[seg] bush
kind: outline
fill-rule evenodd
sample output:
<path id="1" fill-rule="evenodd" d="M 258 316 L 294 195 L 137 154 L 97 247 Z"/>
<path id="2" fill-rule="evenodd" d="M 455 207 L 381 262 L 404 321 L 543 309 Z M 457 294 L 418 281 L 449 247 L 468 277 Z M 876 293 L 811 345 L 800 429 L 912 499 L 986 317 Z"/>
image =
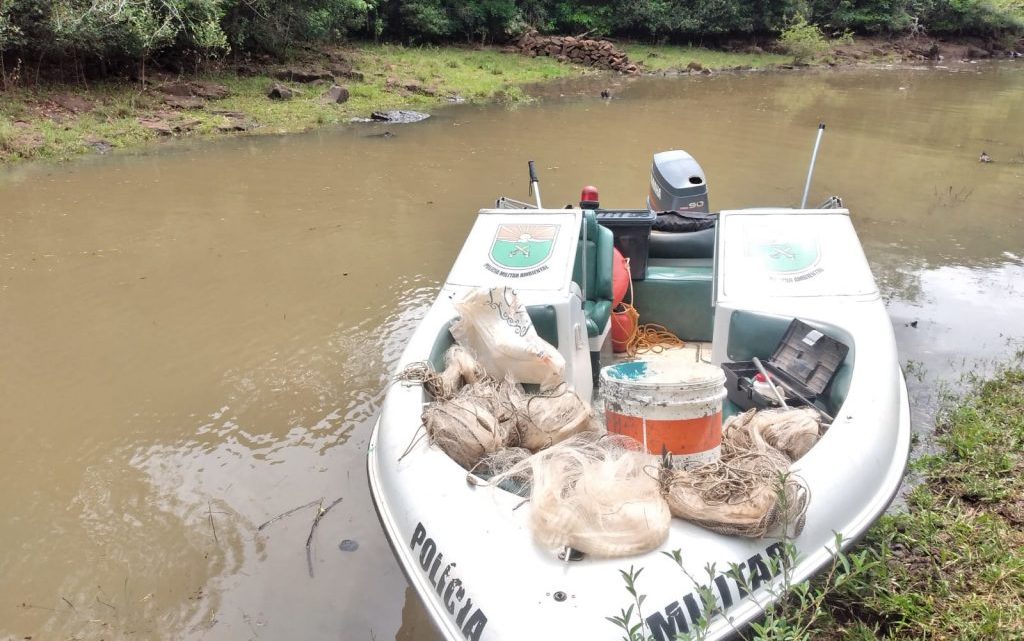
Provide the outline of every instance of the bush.
<path id="1" fill-rule="evenodd" d="M 829 2 L 825 0 L 816 0 L 812 5 L 811 14 L 815 22 L 826 26 L 830 31 L 841 32 L 848 30 L 864 33 L 895 33 L 905 31 L 911 24 L 911 18 L 908 12 L 906 0 L 841 0 L 837 2 Z"/>
<path id="2" fill-rule="evenodd" d="M 917 0 L 911 2 L 910 8 L 931 33 L 962 34 L 980 35 L 988 37 L 1024 33 L 1024 0 Z"/>
<path id="3" fill-rule="evenodd" d="M 787 53 L 793 56 L 794 64 L 805 64 L 824 54 L 830 50 L 830 45 L 819 28 L 808 22 L 802 14 L 797 14 L 789 23 L 780 36 L 779 43 Z"/>

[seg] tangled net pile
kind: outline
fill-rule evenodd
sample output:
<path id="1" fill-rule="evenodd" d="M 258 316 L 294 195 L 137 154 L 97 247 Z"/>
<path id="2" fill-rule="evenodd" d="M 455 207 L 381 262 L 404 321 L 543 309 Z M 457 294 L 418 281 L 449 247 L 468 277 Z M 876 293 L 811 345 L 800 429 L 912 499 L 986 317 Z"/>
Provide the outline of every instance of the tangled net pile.
<path id="1" fill-rule="evenodd" d="M 531 492 L 530 526 L 538 543 L 549 548 L 569 547 L 593 556 L 607 558 L 633 555 L 656 549 L 667 538 L 671 517 L 668 505 L 662 495 L 656 469 L 649 455 L 640 451 L 639 443 L 629 437 L 595 432 L 583 432 L 521 461 L 493 480 L 499 482 L 509 477 L 529 481 Z"/>
<path id="2" fill-rule="evenodd" d="M 662 480 L 666 499 L 673 515 L 719 533 L 757 538 L 784 529 L 792 537 L 802 532 L 810 495 L 809 488 L 801 478 L 788 472 L 792 462 L 804 455 L 818 440 L 821 428 L 818 412 L 810 408 L 782 410 L 748 411 L 732 418 L 723 426 L 721 458 L 715 462 L 684 470 L 663 469 Z"/>
<path id="3" fill-rule="evenodd" d="M 721 460 L 689 469 L 660 468 L 633 438 L 603 433 L 589 406 L 563 384 L 546 392 L 529 395 L 513 379 L 493 379 L 464 348 L 456 345 L 445 354 L 445 371 L 437 372 L 427 363 L 412 364 L 398 375 L 398 380 L 423 384 L 434 400 L 422 412 L 427 438 L 467 470 L 511 491 L 528 490 L 531 504 L 530 525 L 537 542 L 549 548 L 569 547 L 596 557 L 621 557 L 657 549 L 667 537 L 672 515 L 722 534 L 761 537 L 784 530 L 793 537 L 801 532 L 810 496 L 806 483 L 788 469 L 816 443 L 822 430 L 817 411 L 809 408 L 759 411 L 753 410 L 731 418 L 723 427 Z"/>
<path id="4" fill-rule="evenodd" d="M 442 372 L 435 372 L 429 363 L 414 363 L 398 374 L 398 381 L 422 383 L 434 399 L 423 412 L 423 424 L 432 444 L 436 445 L 467 470 L 474 471 L 484 458 L 506 448 L 522 448 L 532 452 L 548 447 L 584 430 L 597 429 L 592 409 L 562 383 L 552 389 L 532 395 L 526 394 L 520 385 L 509 378 L 497 380 L 489 376 L 477 360 L 465 349 L 457 345 L 450 348 L 445 356 L 446 369 Z"/>

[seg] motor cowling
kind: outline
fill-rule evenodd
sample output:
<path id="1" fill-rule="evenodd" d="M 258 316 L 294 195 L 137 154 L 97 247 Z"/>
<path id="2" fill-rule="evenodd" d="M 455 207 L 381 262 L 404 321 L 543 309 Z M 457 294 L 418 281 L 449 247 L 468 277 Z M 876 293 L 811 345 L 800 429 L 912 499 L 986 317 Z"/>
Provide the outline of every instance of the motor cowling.
<path id="1" fill-rule="evenodd" d="M 708 191 L 704 171 L 696 160 L 684 150 L 672 150 L 654 154 L 647 207 L 655 212 L 709 213 Z"/>

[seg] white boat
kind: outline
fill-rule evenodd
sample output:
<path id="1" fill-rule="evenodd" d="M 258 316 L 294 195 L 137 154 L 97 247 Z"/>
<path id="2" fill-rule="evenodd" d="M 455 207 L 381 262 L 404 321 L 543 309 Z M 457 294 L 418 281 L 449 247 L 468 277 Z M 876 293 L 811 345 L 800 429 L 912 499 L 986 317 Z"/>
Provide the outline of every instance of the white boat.
<path id="1" fill-rule="evenodd" d="M 910 422 L 906 385 L 900 369 L 892 327 L 847 210 L 766 208 L 720 212 L 715 230 L 703 235 L 713 239 L 713 253 L 684 249 L 682 257 L 660 248 L 650 259 L 645 280 L 634 282 L 636 303 L 645 321 L 663 324 L 687 341 L 708 343 L 713 364 L 769 357 L 795 317 L 849 346 L 849 352 L 817 406 L 835 417 L 822 439 L 791 468 L 805 480 L 812 494 L 803 531 L 791 541 L 798 555 L 787 578 L 771 560 L 784 553 L 779 540 L 725 536 L 673 518 L 668 538 L 658 550 L 631 558 L 564 560 L 533 542 L 523 498 L 498 487 L 467 485 L 467 471 L 423 438 L 413 444 L 428 397 L 420 385 L 391 385 L 369 444 L 369 482 L 378 515 L 398 561 L 443 637 L 450 640 L 619 639 L 623 634 L 606 619 L 632 604 L 619 570 L 643 567 L 637 590 L 647 596 L 642 611 L 648 634 L 661 641 L 692 630 L 704 613 L 699 589 L 709 587 L 721 612 L 710 621 L 705 639 L 725 638 L 757 617 L 778 597 L 783 580 L 804 581 L 833 561 L 838 532 L 846 545 L 861 536 L 889 505 L 902 480 L 909 450 Z M 555 345 L 566 361 L 565 379 L 584 400 L 594 396 L 594 361 L 607 354 L 611 232 L 587 209 L 482 209 L 440 293 L 412 337 L 397 366 L 428 360 L 440 368 L 443 352 L 454 342 L 448 328 L 457 315 L 452 304 L 477 287 L 513 286 L 527 308 L 540 336 Z M 496 244 L 503 234 L 541 230 L 547 244 L 529 260 L 511 263 L 496 256 Z M 686 574 L 664 553 L 679 549 Z M 726 570 L 733 565 L 742 572 L 742 583 Z M 726 401 L 725 416 L 738 412 Z"/>

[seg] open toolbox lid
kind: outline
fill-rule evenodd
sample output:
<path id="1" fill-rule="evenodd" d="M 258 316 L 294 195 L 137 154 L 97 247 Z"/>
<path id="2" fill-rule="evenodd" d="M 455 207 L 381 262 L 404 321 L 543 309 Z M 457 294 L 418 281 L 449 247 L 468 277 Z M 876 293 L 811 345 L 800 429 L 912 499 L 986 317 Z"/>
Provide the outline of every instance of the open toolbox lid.
<path id="1" fill-rule="evenodd" d="M 796 390 L 812 400 L 823 392 L 828 386 L 849 352 L 849 347 L 798 319 L 794 319 L 766 365 L 772 374 L 778 375 L 785 384 L 794 386 Z"/>

